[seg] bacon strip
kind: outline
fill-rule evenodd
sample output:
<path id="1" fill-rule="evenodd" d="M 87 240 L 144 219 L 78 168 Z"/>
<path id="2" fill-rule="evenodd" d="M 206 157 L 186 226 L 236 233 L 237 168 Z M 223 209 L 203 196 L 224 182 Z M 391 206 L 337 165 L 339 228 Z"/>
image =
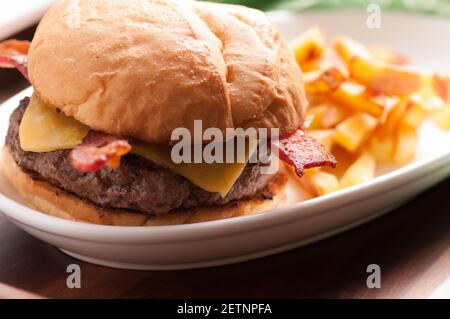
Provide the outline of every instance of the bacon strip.
<path id="1" fill-rule="evenodd" d="M 29 80 L 28 71 L 28 61 L 27 56 L 31 42 L 27 41 L 9 40 L 0 43 L 0 68 L 17 68 L 27 80 Z"/>
<path id="2" fill-rule="evenodd" d="M 306 169 L 324 166 L 328 166 L 335 167 L 337 163 L 333 155 L 330 154 L 326 148 L 304 132 L 303 130 L 299 129 L 291 135 L 281 139 L 276 143 L 274 143 L 278 150 L 280 159 L 287 164 L 294 167 L 297 175 L 300 177 L 304 175 L 304 170 Z"/>
<path id="3" fill-rule="evenodd" d="M 113 168 L 117 168 L 120 167 L 120 163 L 121 157 L 127 154 L 131 151 L 131 146 L 128 141 L 114 136 L 94 131 L 91 130 L 80 145 L 76 146 L 70 153 L 70 158 L 72 166 L 78 171 L 88 173 L 94 173 L 106 166 Z"/>

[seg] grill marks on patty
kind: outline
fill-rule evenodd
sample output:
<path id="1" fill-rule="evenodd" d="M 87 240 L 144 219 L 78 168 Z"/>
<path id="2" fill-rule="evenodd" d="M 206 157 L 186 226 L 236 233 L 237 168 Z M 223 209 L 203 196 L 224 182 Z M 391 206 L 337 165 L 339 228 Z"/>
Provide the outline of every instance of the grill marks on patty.
<path id="1" fill-rule="evenodd" d="M 22 101 L 11 117 L 6 143 L 16 163 L 35 178 L 47 182 L 72 193 L 101 207 L 128 209 L 154 215 L 163 214 L 175 209 L 222 205 L 235 200 L 252 198 L 259 195 L 273 176 L 261 174 L 260 166 L 248 164 L 228 195 L 224 199 L 217 193 L 211 193 L 201 189 L 184 178 L 141 157 L 132 154 L 124 156 L 119 169 L 102 168 L 98 173 L 82 173 L 77 171 L 71 166 L 69 158 L 70 150 L 63 150 L 45 153 L 24 152 L 20 147 L 19 132 L 20 123 L 30 100 L 27 98 Z M 264 194 L 266 198 L 272 194 Z"/>

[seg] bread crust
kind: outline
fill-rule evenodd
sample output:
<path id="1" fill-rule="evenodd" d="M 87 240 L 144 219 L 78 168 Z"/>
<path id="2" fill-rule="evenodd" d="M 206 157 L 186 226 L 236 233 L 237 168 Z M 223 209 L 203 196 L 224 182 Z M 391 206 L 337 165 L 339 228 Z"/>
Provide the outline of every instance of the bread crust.
<path id="1" fill-rule="evenodd" d="M 76 0 L 62 0 L 50 9 L 39 25 L 29 52 L 29 76 L 36 93 L 44 101 L 94 129 L 116 135 L 135 138 L 145 142 L 167 144 L 174 129 L 181 127 L 194 131 L 194 120 L 202 120 L 204 129 L 212 127 L 224 130 L 230 127 L 280 128 L 282 133 L 289 133 L 301 126 L 307 101 L 302 86 L 301 73 L 280 35 L 262 12 L 239 6 L 188 1 L 164 0 L 110 0 L 104 1 Z"/>
<path id="2" fill-rule="evenodd" d="M 181 210 L 158 216 L 153 216 L 122 209 L 102 208 L 42 181 L 33 179 L 31 175 L 24 171 L 16 164 L 7 147 L 4 147 L 1 156 L 1 168 L 2 172 L 11 185 L 15 188 L 28 204 L 32 208 L 52 216 L 75 221 L 101 225 L 124 226 L 155 226 L 187 224 L 218 220 L 253 214 L 281 206 L 286 200 L 284 192 L 288 177 L 283 173 L 278 173 L 262 193 L 268 193 L 277 194 L 271 199 L 257 198 L 250 200 L 237 201 L 220 207 L 207 207 L 185 210 Z"/>

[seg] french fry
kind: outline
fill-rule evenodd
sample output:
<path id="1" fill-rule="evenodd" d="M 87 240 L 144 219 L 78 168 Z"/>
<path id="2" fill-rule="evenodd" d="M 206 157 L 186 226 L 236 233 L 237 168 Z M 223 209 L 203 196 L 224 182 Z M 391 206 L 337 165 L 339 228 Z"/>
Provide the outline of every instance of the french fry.
<path id="1" fill-rule="evenodd" d="M 304 71 L 303 66 L 304 66 L 320 58 L 322 54 L 325 49 L 326 43 L 326 38 L 322 31 L 317 27 L 312 27 L 306 31 L 293 41 L 292 46 L 293 51 L 298 64 Z"/>
<path id="2" fill-rule="evenodd" d="M 329 103 L 329 98 L 326 94 L 314 93 L 310 93 L 306 92 L 307 98 L 311 107 L 326 103 Z"/>
<path id="3" fill-rule="evenodd" d="M 336 191 L 340 189 L 339 181 L 335 175 L 317 170 L 305 172 L 305 176 L 301 179 L 301 183 L 304 188 L 312 195 L 317 197 L 331 193 Z"/>
<path id="4" fill-rule="evenodd" d="M 414 158 L 417 142 L 417 136 L 416 129 L 406 124 L 402 124 L 398 129 L 396 133 L 396 142 L 394 154 L 393 161 L 398 164 L 404 164 L 410 162 Z"/>
<path id="5" fill-rule="evenodd" d="M 350 76 L 360 83 L 364 85 L 372 91 L 380 94 L 393 95 L 407 95 L 419 90 L 424 81 L 423 79 L 426 75 L 405 68 L 400 66 L 389 65 L 374 59 L 364 58 L 360 56 L 353 56 L 350 60 L 348 65 Z"/>
<path id="6" fill-rule="evenodd" d="M 433 111 L 432 114 L 432 118 L 435 124 L 441 129 L 446 130 L 450 130 L 450 105 L 448 104 L 446 105 L 445 105 L 441 108 Z"/>
<path id="7" fill-rule="evenodd" d="M 371 46 L 368 48 L 373 57 L 378 60 L 385 63 L 397 65 L 404 65 L 409 64 L 409 58 L 404 55 L 390 48 L 382 46 L 377 45 L 375 46 Z"/>
<path id="8" fill-rule="evenodd" d="M 321 129 L 319 130 L 312 130 L 308 131 L 308 134 L 318 141 L 320 143 L 326 147 L 329 151 L 333 147 L 334 141 L 334 135 L 335 133 L 333 129 Z"/>
<path id="9" fill-rule="evenodd" d="M 323 129 L 323 119 L 328 108 L 329 107 L 325 104 L 320 104 L 308 108 L 306 112 L 307 120 L 309 122 L 309 126 L 308 128 L 312 130 L 317 129 Z"/>
<path id="10" fill-rule="evenodd" d="M 444 105 L 444 102 L 437 92 L 440 83 L 437 77 L 433 75 L 422 75 L 422 82 L 419 89 L 415 93 L 410 94 L 409 99 L 423 106 L 427 111 L 431 111 L 436 110 L 440 108 Z"/>
<path id="11" fill-rule="evenodd" d="M 394 153 L 395 144 L 395 140 L 393 136 L 382 136 L 374 135 L 370 140 L 368 144 L 368 150 L 375 156 L 376 160 L 382 163 L 388 163 L 392 162 Z"/>
<path id="12" fill-rule="evenodd" d="M 310 107 L 307 111 L 307 117 L 309 120 L 309 129 L 328 129 L 334 127 L 341 122 L 350 115 L 350 112 L 344 108 L 328 103 L 323 103 L 318 105 Z"/>
<path id="13" fill-rule="evenodd" d="M 322 53 L 322 57 L 318 60 L 317 68 L 315 69 L 322 69 L 337 68 L 341 74 L 343 74 L 346 79 L 350 78 L 349 77 L 349 73 L 347 67 L 347 65 L 333 47 L 329 47 Z"/>
<path id="14" fill-rule="evenodd" d="M 440 97 L 433 94 L 434 93 L 425 92 L 428 90 L 421 90 L 421 92 L 414 93 L 409 96 L 409 99 L 414 103 L 421 105 L 423 109 L 429 112 L 435 111 L 440 109 L 445 106 L 445 102 Z"/>
<path id="15" fill-rule="evenodd" d="M 349 166 L 354 162 L 357 155 L 357 154 L 350 153 L 345 149 L 338 144 L 335 143 L 332 149 L 332 153 L 335 157 L 338 163 L 337 164 L 335 168 L 329 167 L 323 167 L 319 170 L 335 175 L 339 180 L 341 178 Z"/>
<path id="16" fill-rule="evenodd" d="M 345 76 L 337 67 L 331 67 L 326 69 L 322 70 L 307 72 L 304 73 L 305 90 L 309 93 L 324 93 L 336 90 L 345 80 Z"/>
<path id="17" fill-rule="evenodd" d="M 384 139 L 388 136 L 392 136 L 395 132 L 396 127 L 398 126 L 402 119 L 407 109 L 408 105 L 408 100 L 404 98 L 400 99 L 397 99 L 397 101 L 390 109 L 386 116 L 386 118 L 383 123 L 383 125 L 379 126 L 375 134 Z"/>
<path id="18" fill-rule="evenodd" d="M 345 108 L 340 107 L 334 104 L 327 103 L 327 109 L 322 118 L 322 127 L 325 129 L 333 128 L 351 115 L 351 112 Z"/>
<path id="19" fill-rule="evenodd" d="M 379 119 L 380 125 L 384 125 L 388 119 L 388 117 L 390 113 L 395 106 L 399 101 L 399 97 L 394 96 L 380 95 L 376 95 L 371 97 L 371 100 L 375 102 L 376 104 L 384 106 L 383 107 L 383 113 L 381 117 Z"/>
<path id="20" fill-rule="evenodd" d="M 297 180 L 303 189 L 313 197 L 318 197 L 319 195 L 313 183 L 309 177 L 311 173 L 310 170 L 307 170 L 302 178 L 298 178 Z M 290 167 L 288 167 L 288 171 L 290 171 L 295 177 L 295 170 L 294 170 Z"/>
<path id="21" fill-rule="evenodd" d="M 372 56 L 369 50 L 364 46 L 358 42 L 348 37 L 344 36 L 340 36 L 334 39 L 333 45 L 335 49 L 345 63 L 349 65 L 351 59 L 355 56 L 360 56 L 366 58 L 371 58 Z"/>
<path id="22" fill-rule="evenodd" d="M 375 174 L 376 162 L 375 157 L 369 152 L 364 151 L 360 156 L 347 170 L 344 174 L 340 182 L 341 186 L 344 188 L 353 186 L 369 180 L 374 178 Z"/>
<path id="23" fill-rule="evenodd" d="M 342 84 L 338 89 L 331 93 L 331 99 L 340 105 L 347 108 L 354 109 L 352 110 L 368 113 L 377 118 L 379 118 L 384 114 L 385 106 L 377 101 L 367 94 L 365 87 L 359 84 L 352 82 L 347 81 Z"/>
<path id="24" fill-rule="evenodd" d="M 321 67 L 321 59 L 315 59 L 310 61 L 302 63 L 301 68 L 302 72 L 309 72 L 319 70 Z"/>
<path id="25" fill-rule="evenodd" d="M 336 143 L 340 145 L 348 151 L 352 153 L 356 152 L 367 140 L 376 127 L 378 123 L 378 121 L 370 115 L 365 113 L 357 113 L 347 119 L 341 123 L 337 126 L 334 138 Z"/>
<path id="26" fill-rule="evenodd" d="M 421 105 L 412 100 L 410 100 L 407 105 L 405 113 L 402 120 L 403 123 L 408 125 L 413 128 L 418 129 L 422 124 L 425 120 L 427 116 L 427 112 L 425 108 Z"/>

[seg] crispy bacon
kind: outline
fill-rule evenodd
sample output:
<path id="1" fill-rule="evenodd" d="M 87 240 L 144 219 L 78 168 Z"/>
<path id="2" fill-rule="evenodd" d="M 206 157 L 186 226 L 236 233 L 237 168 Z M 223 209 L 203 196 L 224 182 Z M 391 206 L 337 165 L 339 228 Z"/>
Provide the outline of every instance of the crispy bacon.
<path id="1" fill-rule="evenodd" d="M 131 151 L 131 146 L 127 140 L 110 135 L 91 130 L 80 145 L 76 146 L 70 153 L 70 158 L 72 166 L 77 170 L 81 172 L 94 173 L 106 166 L 113 168 L 119 168 L 121 157 L 125 155 Z"/>
<path id="2" fill-rule="evenodd" d="M 0 43 L 0 68 L 17 68 L 27 80 L 29 80 L 28 71 L 28 61 L 27 56 L 31 42 L 27 41 L 9 40 Z"/>
<path id="3" fill-rule="evenodd" d="M 330 154 L 326 148 L 304 132 L 304 131 L 300 129 L 288 136 L 280 139 L 275 145 L 278 149 L 280 159 L 287 164 L 294 167 L 297 175 L 300 177 L 304 175 L 304 170 L 306 169 L 324 166 L 328 166 L 335 167 L 337 163 L 333 155 Z"/>

